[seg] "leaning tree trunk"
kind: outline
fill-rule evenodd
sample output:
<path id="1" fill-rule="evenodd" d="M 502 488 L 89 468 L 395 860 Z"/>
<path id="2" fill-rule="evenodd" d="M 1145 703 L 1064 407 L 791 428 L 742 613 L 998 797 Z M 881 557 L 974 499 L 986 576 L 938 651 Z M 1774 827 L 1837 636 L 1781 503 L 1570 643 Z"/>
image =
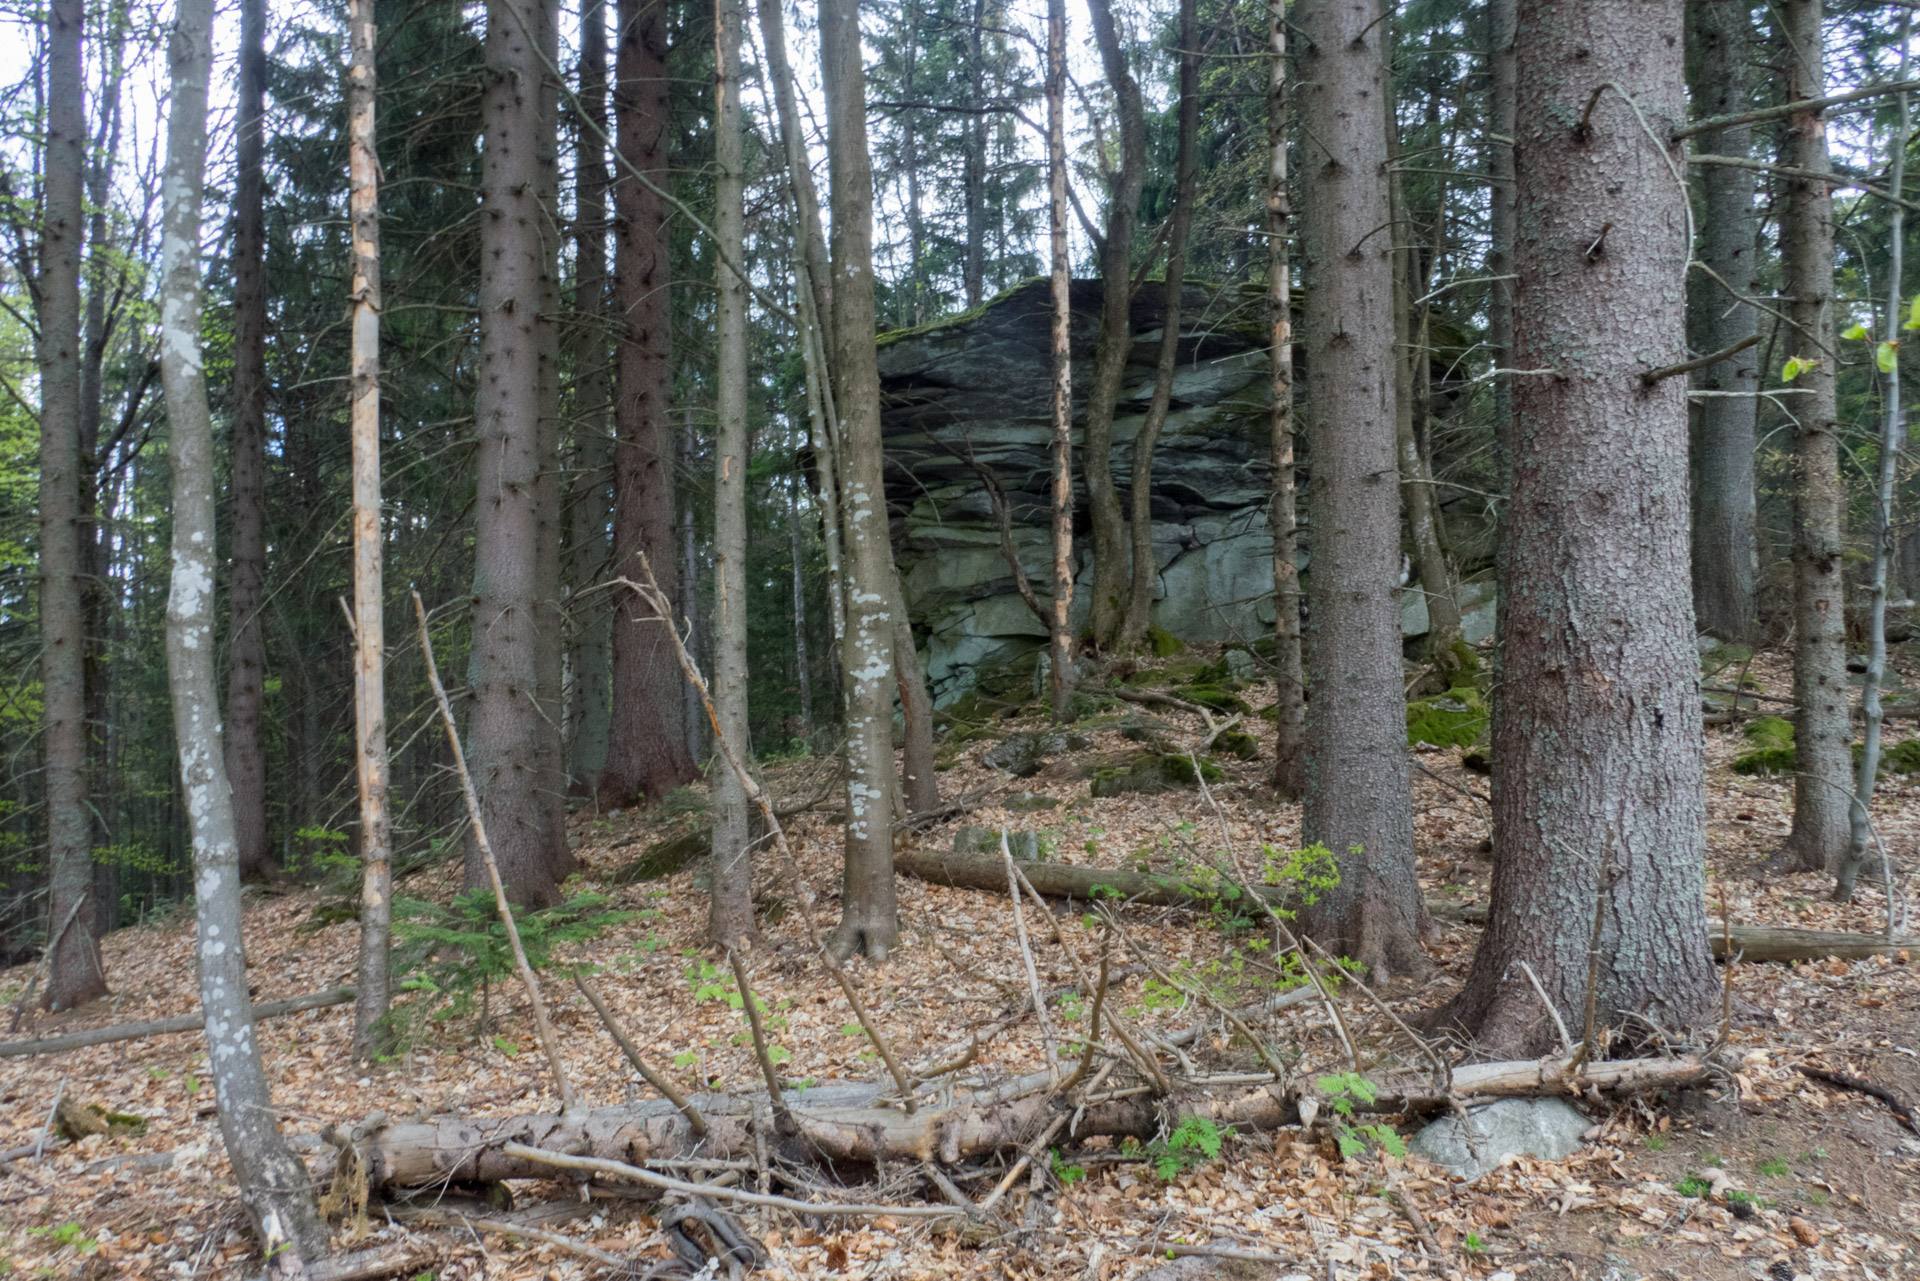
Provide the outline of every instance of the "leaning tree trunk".
<path id="1" fill-rule="evenodd" d="M 1283 797 L 1300 798 L 1305 792 L 1305 689 L 1302 663 L 1293 412 L 1293 351 L 1290 244 L 1292 211 L 1288 167 L 1288 57 L 1285 0 L 1270 0 L 1267 124 L 1268 165 L 1265 220 L 1269 275 L 1268 290 L 1271 484 L 1270 517 L 1273 541 L 1276 692 L 1275 788 Z"/>
<path id="2" fill-rule="evenodd" d="M 890 546 L 882 465 L 879 380 L 876 361 L 872 251 L 872 181 L 857 0 L 820 0 L 821 73 L 826 96 L 831 217 L 831 368 L 841 450 L 839 469 L 846 578 L 846 634 L 841 648 L 845 687 L 848 766 L 842 920 L 830 945 L 839 956 L 861 954 L 882 960 L 898 941 L 897 903 L 892 866 L 891 829 L 897 778 L 893 764 L 892 725 L 895 568 Z"/>
<path id="3" fill-rule="evenodd" d="M 1841 857 L 1848 843 L 1851 778 L 1849 691 L 1846 673 L 1843 560 L 1844 490 L 1840 474 L 1834 359 L 1834 247 L 1831 190 L 1821 179 L 1781 175 L 1787 194 L 1781 220 L 1782 287 L 1789 323 L 1784 335 L 1789 364 L 1804 370 L 1792 384 L 1809 394 L 1793 396 L 1793 658 L 1796 764 L 1792 829 L 1779 859 L 1788 871 L 1825 871 Z M 1790 100 L 1819 98 L 1825 94 L 1821 0 L 1782 0 L 1776 10 L 1782 43 L 1791 61 L 1786 89 Z M 1781 163 L 1799 169 L 1824 174 L 1830 167 L 1825 123 L 1818 108 L 1788 117 Z"/>
<path id="4" fill-rule="evenodd" d="M 366 1059 L 383 1049 L 376 1024 L 388 1011 L 390 996 L 391 844 L 387 803 L 389 767 L 384 710 L 384 609 L 381 505 L 379 380 L 380 294 L 378 175 L 376 144 L 376 35 L 372 0 L 351 0 L 348 13 L 351 56 L 348 85 L 349 107 L 350 203 L 353 257 L 350 415 L 353 509 L 356 755 L 363 871 L 354 1044 L 356 1058 Z"/>
<path id="5" fill-rule="evenodd" d="M 740 97 L 742 18 L 739 0 L 716 0 L 714 17 L 716 49 L 714 136 L 715 154 L 715 346 L 714 528 L 713 691 L 719 734 L 745 759 L 751 759 L 748 708 L 747 478 L 749 438 L 747 422 L 747 289 L 736 268 L 744 259 L 744 145 Z M 720 769 L 714 778 L 709 940 L 726 948 L 746 945 L 754 932 L 748 798 L 740 779 L 730 769 Z"/>
<path id="6" fill-rule="evenodd" d="M 1397 592 L 1400 556 L 1394 393 L 1393 249 L 1386 170 L 1386 26 L 1378 0 L 1300 0 L 1294 18 L 1306 43 L 1301 94 L 1304 178 L 1310 193 L 1303 224 L 1305 262 L 1311 546 L 1304 837 L 1333 851 L 1340 864 L 1341 882 L 1303 912 L 1307 930 L 1328 949 L 1352 957 L 1378 975 L 1423 974 L 1428 964 L 1419 941 L 1427 923 L 1414 863 Z"/>
<path id="7" fill-rule="evenodd" d="M 1750 643 L 1757 639 L 1756 584 L 1758 571 L 1757 520 L 1754 473 L 1760 354 L 1750 348 L 1695 374 L 1695 388 L 1707 394 L 1699 399 L 1692 551 L 1693 593 L 1699 629 L 1731 642 Z M 1728 350 L 1755 336 L 1758 314 L 1748 299 L 1759 293 L 1753 170 L 1733 165 L 1697 166 L 1701 198 L 1698 255 L 1703 269 L 1690 274 L 1687 287 L 1689 344 L 1701 355 Z M 1735 115 L 1752 106 L 1749 68 L 1752 10 L 1743 0 L 1708 0 L 1688 6 L 1692 107 L 1697 116 Z M 1752 126 L 1738 125 L 1701 134 L 1695 144 L 1698 152 L 1746 159 L 1751 149 Z"/>
<path id="8" fill-rule="evenodd" d="M 49 12 L 47 58 L 47 126 L 42 239 L 37 285 L 38 359 L 41 387 L 39 459 L 39 606 L 44 792 L 47 813 L 51 971 L 45 1001 L 49 1009 L 69 1009 L 107 992 L 92 914 L 82 909 L 93 883 L 92 816 L 87 794 L 86 639 L 81 550 L 82 464 L 80 453 L 80 258 L 84 221 L 83 193 L 87 138 L 83 113 L 84 78 L 81 58 L 84 12 L 81 0 L 56 0 Z"/>
<path id="9" fill-rule="evenodd" d="M 1071 271 L 1068 246 L 1068 200 L 1065 138 L 1066 20 L 1064 0 L 1049 0 L 1047 26 L 1047 122 L 1051 317 L 1050 322 L 1050 416 L 1052 593 L 1048 620 L 1050 701 L 1054 720 L 1061 724 L 1069 720 L 1074 683 L 1074 639 L 1070 615 L 1074 590 L 1072 450 Z"/>
<path id="10" fill-rule="evenodd" d="M 298 1254 L 312 1259 L 325 1250 L 328 1236 L 315 1211 L 307 1170 L 280 1135 L 254 1031 L 243 947 L 240 884 L 231 793 L 225 774 L 214 653 L 216 519 L 213 436 L 200 345 L 202 306 L 199 262 L 213 0 L 180 0 L 170 48 L 171 91 L 163 211 L 160 353 L 170 430 L 169 461 L 172 473 L 172 567 L 166 626 L 168 682 L 193 854 L 200 992 L 219 1122 L 241 1198 L 260 1242 L 289 1241 Z"/>
<path id="11" fill-rule="evenodd" d="M 526 906 L 545 906 L 559 899 L 556 869 L 565 863 L 565 831 L 554 826 L 547 771 L 557 725 L 548 715 L 541 648 L 548 638 L 540 610 L 553 585 L 541 583 L 541 539 L 552 531 L 542 511 L 542 473 L 552 473 L 554 460 L 543 448 L 546 438 L 542 328 L 554 322 L 542 306 L 553 272 L 545 226 L 541 93 L 543 33 L 552 22 L 546 0 L 491 0 L 488 13 L 481 202 L 480 363 L 476 410 L 477 439 L 474 606 L 468 753 L 491 845 L 509 895 Z M 491 885 L 484 858 L 470 838 L 464 874 L 468 889 Z"/>
<path id="12" fill-rule="evenodd" d="M 1091 530 L 1093 563 L 1088 619 L 1096 647 L 1112 647 L 1118 639 L 1130 575 L 1125 521 L 1112 477 L 1113 423 L 1132 346 L 1132 250 L 1147 162 L 1142 98 L 1113 17 L 1111 0 L 1089 0 L 1089 15 L 1110 88 L 1114 94 L 1119 134 L 1119 166 L 1109 182 L 1107 220 L 1101 252 L 1102 306 L 1094 366 L 1086 398 L 1083 432 L 1082 465 Z"/>
<path id="13" fill-rule="evenodd" d="M 1488 922 L 1454 1015 L 1485 1049 L 1535 1053 L 1552 1043 L 1552 1022 L 1529 978 L 1529 969 L 1568 1026 L 1580 1027 L 1590 986 L 1598 1026 L 1638 1012 L 1664 1028 L 1684 1028 L 1716 1006 L 1717 989 L 1705 940 L 1703 771 L 1697 663 L 1687 577 L 1686 386 L 1683 378 L 1643 379 L 1651 367 L 1685 360 L 1682 282 L 1690 246 L 1679 148 L 1654 149 L 1645 128 L 1664 138 L 1682 119 L 1682 0 L 1522 0 L 1519 32 L 1515 366 L 1549 373 L 1516 378 L 1511 504 L 1498 551 L 1502 590 L 1492 731 L 1495 867 Z"/>
<path id="14" fill-rule="evenodd" d="M 581 339 L 574 355 L 576 374 L 575 474 L 568 512 L 569 583 L 572 594 L 568 604 L 567 767 L 573 792 L 595 794 L 606 759 L 610 726 L 610 646 L 612 613 L 619 595 L 602 592 L 582 596 L 599 583 L 609 567 L 608 526 L 611 514 L 609 411 L 611 403 L 606 266 L 607 202 L 607 0 L 585 0 L 581 14 L 576 189 L 576 269 L 574 309 Z"/>
<path id="15" fill-rule="evenodd" d="M 614 99 L 620 164 L 615 183 L 615 301 L 618 314 L 614 418 L 614 573 L 638 580 L 638 555 L 645 554 L 667 599 L 677 599 L 673 425 L 671 421 L 671 239 L 668 207 L 656 190 L 639 182 L 636 172 L 663 190 L 669 182 L 668 149 L 672 115 L 667 67 L 669 12 L 664 0 L 620 0 Z M 681 676 L 665 628 L 671 623 L 654 616 L 636 592 L 620 591 L 612 641 L 611 732 L 598 798 L 609 808 L 656 802 L 696 776 Z"/>
<path id="16" fill-rule="evenodd" d="M 1130 500 L 1131 579 L 1117 646 L 1122 652 L 1138 650 L 1146 642 L 1159 575 L 1153 548 L 1151 487 L 1154 452 L 1168 415 L 1180 346 L 1182 298 L 1188 244 L 1197 186 L 1198 79 L 1201 61 L 1195 0 L 1181 0 L 1178 116 L 1176 162 L 1176 204 L 1170 219 L 1164 291 L 1164 313 L 1155 379 L 1145 419 L 1133 445 Z"/>
<path id="17" fill-rule="evenodd" d="M 266 399 L 267 288 L 264 274 L 265 230 L 263 177 L 266 0 L 242 0 L 235 138 L 233 269 L 234 344 L 233 413 L 230 429 L 231 481 L 231 562 L 229 588 L 228 679 L 225 712 L 226 762 L 233 798 L 242 877 L 270 875 L 278 870 L 267 837 L 266 746 L 263 731 L 266 543 L 264 533 L 267 464 Z"/>

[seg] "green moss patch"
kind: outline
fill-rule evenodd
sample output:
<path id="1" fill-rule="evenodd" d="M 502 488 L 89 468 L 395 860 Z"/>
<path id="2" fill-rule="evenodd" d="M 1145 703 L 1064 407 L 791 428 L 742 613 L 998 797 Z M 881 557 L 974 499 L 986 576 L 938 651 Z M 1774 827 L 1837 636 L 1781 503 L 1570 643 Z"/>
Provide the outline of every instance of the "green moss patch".
<path id="1" fill-rule="evenodd" d="M 1233 756 L 1243 760 L 1255 759 L 1259 753 L 1259 742 L 1253 735 L 1236 731 L 1228 731 L 1217 736 L 1212 744 L 1211 751 L 1216 754 Z"/>
<path id="2" fill-rule="evenodd" d="M 1489 724 L 1488 708 L 1481 692 L 1469 684 L 1450 689 L 1442 695 L 1409 703 L 1406 710 L 1408 741 L 1410 745 L 1424 743 L 1436 747 L 1469 747 L 1481 738 Z"/>

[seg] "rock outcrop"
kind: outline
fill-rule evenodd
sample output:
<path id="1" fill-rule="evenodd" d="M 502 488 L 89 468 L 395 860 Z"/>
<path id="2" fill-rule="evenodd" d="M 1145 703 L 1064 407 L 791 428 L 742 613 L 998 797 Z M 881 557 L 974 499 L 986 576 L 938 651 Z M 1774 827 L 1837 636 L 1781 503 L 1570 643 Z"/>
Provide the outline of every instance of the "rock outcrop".
<path id="1" fill-rule="evenodd" d="M 904 587 L 937 702 L 949 701 L 974 685 L 981 671 L 1031 666 L 1044 646 L 1045 628 L 1023 603 L 1004 557 L 984 470 L 1007 494 L 1017 555 L 1036 590 L 1044 599 L 1050 575 L 1050 296 L 1045 280 L 1016 287 L 971 314 L 880 339 L 888 493 Z M 1183 300 L 1180 358 L 1170 414 L 1154 459 L 1153 542 L 1162 585 L 1153 612 L 1155 624 L 1187 642 L 1251 642 L 1272 630 L 1272 545 L 1268 522 L 1267 358 L 1262 330 L 1264 299 L 1256 294 L 1189 287 Z M 1125 504 L 1134 446 L 1151 393 L 1164 307 L 1164 287 L 1151 282 L 1139 290 L 1133 306 L 1134 343 L 1114 430 L 1113 470 Z M 1075 281 L 1073 336 L 1076 452 L 1095 342 L 1101 282 Z M 1090 575 L 1084 502 L 1076 453 L 1076 560 L 1082 588 Z M 1075 598 L 1075 619 L 1085 617 L 1084 591 Z"/>

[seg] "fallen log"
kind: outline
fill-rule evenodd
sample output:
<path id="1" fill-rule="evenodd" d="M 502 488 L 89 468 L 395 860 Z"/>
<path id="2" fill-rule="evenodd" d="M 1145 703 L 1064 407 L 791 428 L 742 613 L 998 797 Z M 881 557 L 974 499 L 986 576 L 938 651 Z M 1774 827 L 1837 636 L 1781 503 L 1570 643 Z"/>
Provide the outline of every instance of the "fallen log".
<path id="1" fill-rule="evenodd" d="M 765 1094 L 702 1096 L 695 1101 L 710 1127 L 704 1141 L 693 1132 L 682 1112 L 663 1099 L 564 1115 L 547 1113 L 484 1119 L 450 1116 L 383 1127 L 359 1141 L 370 1188 L 549 1177 L 562 1161 L 591 1172 L 595 1162 L 617 1163 L 623 1170 L 606 1172 L 631 1180 L 631 1169 L 698 1154 L 710 1158 L 756 1159 L 755 1125 L 769 1115 Z M 782 1147 L 790 1159 L 858 1162 L 932 1162 L 950 1166 L 967 1159 L 1017 1150 L 1071 1110 L 1073 1101 L 1056 1096 L 1044 1071 L 957 1095 L 938 1106 L 930 1096 L 913 1115 L 885 1104 L 881 1087 L 871 1084 L 831 1084 L 784 1092 L 799 1133 Z M 1451 1094 L 1384 1094 L 1362 1110 L 1384 1113 L 1427 1112 L 1484 1099 L 1565 1094 L 1627 1095 L 1699 1083 L 1712 1069 L 1700 1058 L 1594 1061 L 1575 1069 L 1568 1060 L 1527 1060 L 1456 1067 Z M 1177 1089 L 1177 1110 L 1244 1131 L 1273 1129 L 1300 1123 L 1297 1089 L 1270 1081 L 1249 1085 L 1242 1076 L 1231 1083 L 1187 1082 Z M 1122 1090 L 1084 1100 L 1073 1136 L 1151 1139 L 1163 1123 L 1164 1108 L 1144 1091 Z M 320 1181 L 329 1178 L 332 1150 L 316 1151 Z M 647 1179 L 658 1187 L 677 1182 L 655 1174 Z"/>
<path id="2" fill-rule="evenodd" d="M 1051 897 L 1090 901 L 1116 893 L 1129 901 L 1149 905 L 1206 908 L 1238 896 L 1238 888 L 1202 874 L 1184 878 L 1023 859 L 1019 867 L 1038 892 Z M 1728 934 L 1733 951 L 1749 962 L 1777 962 L 1836 958 L 1853 960 L 1908 951 L 1920 953 L 1920 938 L 1888 938 L 1878 935 L 1735 924 L 1729 931 L 1710 921 L 1709 942 L 1717 959 L 1725 960 Z M 995 856 L 946 851 L 905 850 L 895 853 L 895 871 L 935 884 L 1005 894 L 1007 885 L 1004 864 Z M 1434 917 L 1468 923 L 1483 923 L 1488 909 L 1482 904 L 1462 904 L 1430 899 L 1428 906 Z M 1288 887 L 1260 887 L 1256 893 L 1277 906 L 1292 894 Z"/>
<path id="3" fill-rule="evenodd" d="M 0 1044 L 0 1057 L 21 1056 L 58 1053 L 104 1044 L 153 1036 L 199 1030 L 204 1026 L 204 1013 L 132 1023 L 119 1024 L 62 1035 Z M 281 1017 L 313 1009 L 353 1002 L 355 998 L 355 988 L 344 987 L 253 1006 L 254 1021 Z"/>

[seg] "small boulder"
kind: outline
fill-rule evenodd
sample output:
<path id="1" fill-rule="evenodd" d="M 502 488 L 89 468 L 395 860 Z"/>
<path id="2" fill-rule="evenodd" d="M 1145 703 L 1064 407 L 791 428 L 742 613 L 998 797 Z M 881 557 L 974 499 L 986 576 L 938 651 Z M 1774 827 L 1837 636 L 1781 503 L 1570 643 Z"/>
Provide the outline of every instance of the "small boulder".
<path id="1" fill-rule="evenodd" d="M 1430 1123 L 1411 1139 L 1409 1150 L 1470 1180 L 1498 1167 L 1509 1154 L 1527 1155 L 1544 1160 L 1563 1160 L 1584 1144 L 1584 1134 L 1593 1122 L 1561 1099 L 1536 1099 L 1506 1099 L 1468 1113 L 1473 1128 L 1471 1145 L 1458 1117 L 1450 1116 Z"/>
<path id="2" fill-rule="evenodd" d="M 1051 797 L 1029 791 L 1022 791 L 1006 798 L 1001 802 L 1002 807 L 1012 812 L 1022 813 L 1052 810 L 1058 806 L 1059 802 Z"/>
<path id="3" fill-rule="evenodd" d="M 1050 758 L 1071 751 L 1084 750 L 1092 745 L 1085 736 L 1060 730 L 1047 730 L 1012 735 L 983 754 L 982 763 L 1020 778 L 1030 777 L 1040 772 Z"/>
<path id="4" fill-rule="evenodd" d="M 1000 848 L 1000 829 L 968 824 L 955 833 L 953 848 L 955 854 L 983 854 L 998 855 Z M 1023 831 L 1010 831 L 1006 833 L 1009 853 L 1017 860 L 1038 861 L 1041 853 L 1038 833 Z"/>

